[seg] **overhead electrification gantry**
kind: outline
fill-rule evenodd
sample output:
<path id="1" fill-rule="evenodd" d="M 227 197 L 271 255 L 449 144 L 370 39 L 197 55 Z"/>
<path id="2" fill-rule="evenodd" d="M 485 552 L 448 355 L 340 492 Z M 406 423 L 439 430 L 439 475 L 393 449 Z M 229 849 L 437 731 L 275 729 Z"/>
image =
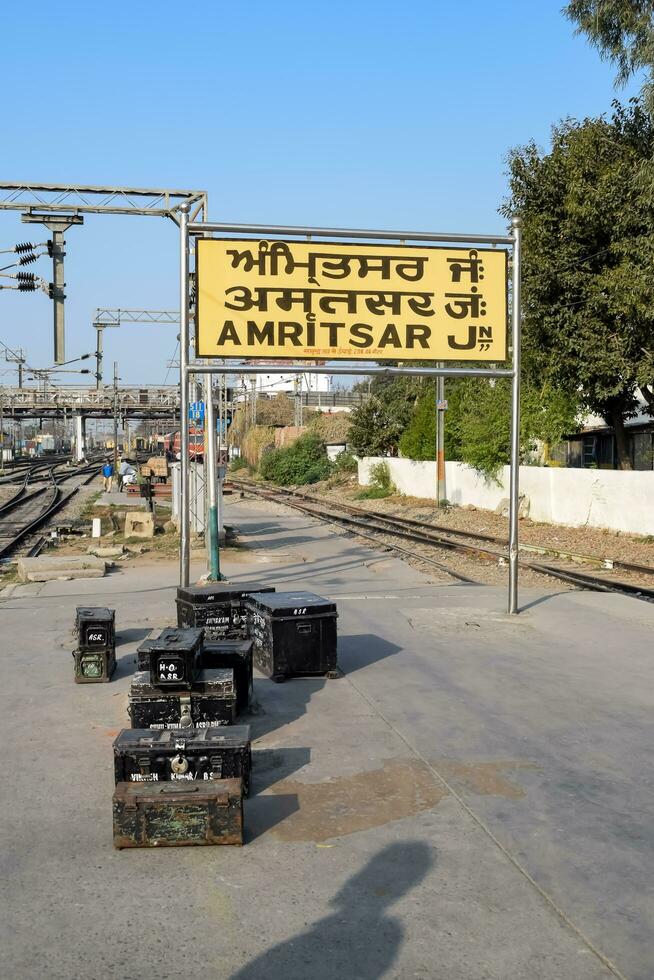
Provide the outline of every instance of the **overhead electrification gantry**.
<path id="1" fill-rule="evenodd" d="M 191 215 L 196 219 L 206 214 L 207 194 L 203 190 L 153 189 L 66 184 L 13 183 L 0 182 L 0 210 L 20 211 L 22 222 L 45 225 L 52 234 L 51 252 L 53 264 L 53 279 L 50 291 L 53 300 L 54 322 L 54 362 L 59 364 L 65 361 L 64 288 L 64 232 L 73 225 L 82 225 L 85 214 L 112 214 L 169 217 L 179 225 L 179 208 L 189 207 Z"/>

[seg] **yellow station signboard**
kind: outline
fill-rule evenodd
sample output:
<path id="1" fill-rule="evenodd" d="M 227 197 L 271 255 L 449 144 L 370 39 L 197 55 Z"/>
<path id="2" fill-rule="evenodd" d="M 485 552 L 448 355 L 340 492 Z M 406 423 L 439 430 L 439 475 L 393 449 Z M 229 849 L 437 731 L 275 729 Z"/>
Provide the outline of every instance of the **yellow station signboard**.
<path id="1" fill-rule="evenodd" d="M 499 249 L 484 249 L 280 241 L 198 239 L 196 249 L 197 298 L 196 321 L 196 356 L 252 358 L 480 361 L 502 362 L 507 356 L 507 251 Z"/>

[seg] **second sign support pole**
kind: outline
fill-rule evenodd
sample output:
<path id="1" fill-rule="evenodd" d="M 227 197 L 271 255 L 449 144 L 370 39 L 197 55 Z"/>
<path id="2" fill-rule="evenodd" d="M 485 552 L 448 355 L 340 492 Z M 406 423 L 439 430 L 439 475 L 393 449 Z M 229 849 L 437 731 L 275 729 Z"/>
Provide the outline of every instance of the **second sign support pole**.
<path id="1" fill-rule="evenodd" d="M 514 217 L 512 221 L 513 238 L 512 303 L 512 387 L 511 410 L 511 444 L 509 512 L 509 592 L 508 613 L 518 614 L 518 576 L 519 534 L 518 527 L 519 493 L 520 437 L 520 395 L 521 373 L 521 240 L 520 217 Z"/>
<path id="2" fill-rule="evenodd" d="M 207 535 L 209 560 L 208 581 L 219 581 L 223 578 L 220 571 L 219 550 L 219 539 L 217 497 L 216 425 L 216 421 L 214 408 L 212 375 L 207 372 L 204 376 L 205 415 L 205 440 L 207 453 L 206 462 L 207 510 L 205 525 L 205 533 Z"/>
<path id="3" fill-rule="evenodd" d="M 180 496 L 179 519 L 180 541 L 180 586 L 185 587 L 190 583 L 190 537 L 189 484 L 189 445 L 188 430 L 189 400 L 188 396 L 189 312 L 188 284 L 189 276 L 189 241 L 188 234 L 189 204 L 182 204 L 179 210 L 180 246 L 180 412 Z"/>

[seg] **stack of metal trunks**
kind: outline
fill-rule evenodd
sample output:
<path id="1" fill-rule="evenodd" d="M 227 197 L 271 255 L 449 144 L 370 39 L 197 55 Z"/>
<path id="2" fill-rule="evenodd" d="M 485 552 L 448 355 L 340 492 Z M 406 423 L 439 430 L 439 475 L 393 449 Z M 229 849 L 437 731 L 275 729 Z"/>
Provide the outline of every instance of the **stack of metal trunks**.
<path id="1" fill-rule="evenodd" d="M 177 611 L 177 623 L 179 627 L 199 627 L 204 629 L 206 639 L 216 640 L 229 639 L 243 639 L 248 637 L 246 618 L 246 600 L 251 593 L 275 593 L 274 587 L 265 586 L 257 582 L 239 584 L 213 583 L 207 586 L 190 586 L 178 588 L 176 601 Z"/>
<path id="2" fill-rule="evenodd" d="M 114 764 L 116 787 L 113 804 L 114 822 L 114 845 L 118 847 L 226 844 L 243 844 L 243 798 L 249 791 L 251 763 L 250 726 L 237 723 L 237 715 L 249 709 L 252 693 L 252 642 L 243 639 L 206 642 L 203 628 L 169 628 L 147 638 L 137 650 L 138 670 L 131 684 L 128 707 L 132 728 L 121 731 L 114 743 Z"/>
<path id="3" fill-rule="evenodd" d="M 131 684 L 128 710 L 133 728 L 122 731 L 114 743 L 114 845 L 118 848 L 199 844 L 243 844 L 243 799 L 249 792 L 251 765 L 250 727 L 239 723 L 239 715 L 249 710 L 253 694 L 253 664 L 276 683 L 295 676 L 337 676 L 337 609 L 334 602 L 309 592 L 276 593 L 274 589 L 257 583 L 234 585 L 218 583 L 177 589 L 177 625 L 151 635 L 137 649 L 138 670 Z"/>
<path id="4" fill-rule="evenodd" d="M 116 667 L 115 642 L 115 610 L 102 607 L 77 607 L 76 614 L 75 632 L 78 644 L 73 652 L 75 666 L 74 677 L 76 683 L 98 683 L 110 681 Z"/>

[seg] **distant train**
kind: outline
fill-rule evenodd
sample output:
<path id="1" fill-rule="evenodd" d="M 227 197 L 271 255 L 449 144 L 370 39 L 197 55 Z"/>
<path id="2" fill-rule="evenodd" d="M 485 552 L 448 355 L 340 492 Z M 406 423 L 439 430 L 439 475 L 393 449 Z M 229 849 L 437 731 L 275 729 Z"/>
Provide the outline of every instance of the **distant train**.
<path id="1" fill-rule="evenodd" d="M 189 458 L 196 460 L 202 459 L 204 454 L 204 430 L 191 426 L 189 429 Z M 163 446 L 165 455 L 169 459 L 179 460 L 181 457 L 181 441 L 180 430 L 165 434 Z"/>

